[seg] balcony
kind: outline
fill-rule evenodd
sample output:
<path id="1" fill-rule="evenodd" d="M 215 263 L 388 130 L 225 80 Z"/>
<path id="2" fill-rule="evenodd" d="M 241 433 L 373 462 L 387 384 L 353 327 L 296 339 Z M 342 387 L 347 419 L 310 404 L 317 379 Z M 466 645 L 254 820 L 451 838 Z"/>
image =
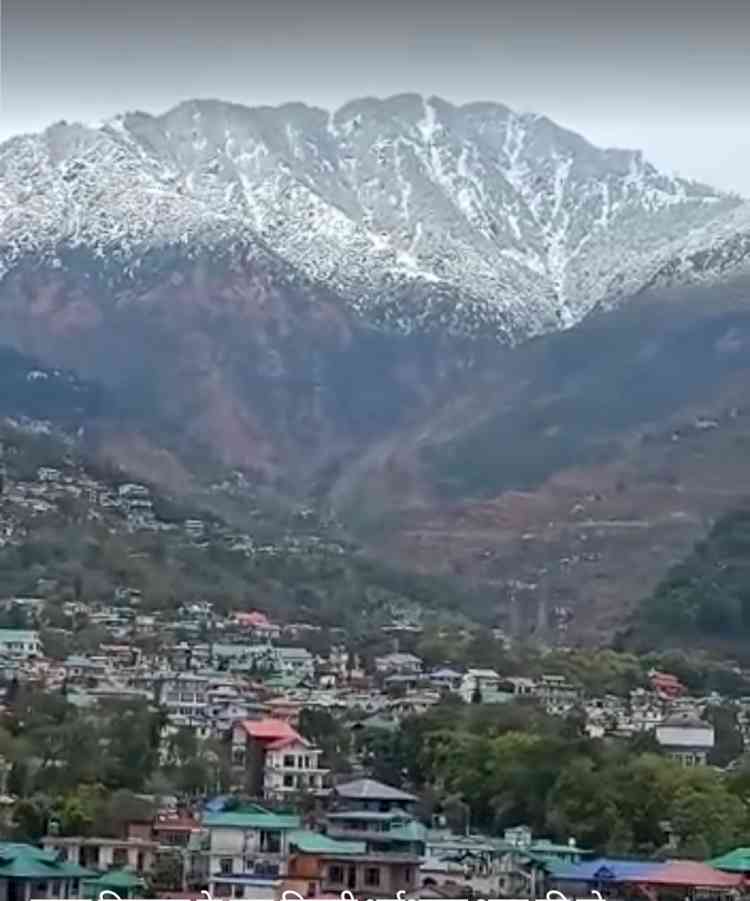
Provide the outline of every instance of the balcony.
<path id="1" fill-rule="evenodd" d="M 292 765 L 285 765 L 276 763 L 266 762 L 265 769 L 276 772 L 287 773 L 299 773 L 322 774 L 324 775 L 330 772 L 329 768 L 317 767 L 300 767 Z"/>

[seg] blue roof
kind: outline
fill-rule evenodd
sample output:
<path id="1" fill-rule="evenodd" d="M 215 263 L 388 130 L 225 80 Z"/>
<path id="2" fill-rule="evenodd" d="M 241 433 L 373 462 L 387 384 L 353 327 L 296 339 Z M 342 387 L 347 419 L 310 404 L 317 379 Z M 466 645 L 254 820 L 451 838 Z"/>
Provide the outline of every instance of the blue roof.
<path id="1" fill-rule="evenodd" d="M 227 794 L 218 796 L 205 802 L 203 808 L 205 812 L 216 813 L 222 812 L 225 808 L 226 804 L 232 799 L 232 795 Z"/>
<path id="2" fill-rule="evenodd" d="M 608 882 L 631 881 L 645 876 L 663 866 L 663 862 L 640 860 L 625 860 L 609 858 L 598 858 L 591 861 L 587 861 L 570 866 L 564 873 L 559 875 L 558 879 L 566 881 L 583 882 Z"/>

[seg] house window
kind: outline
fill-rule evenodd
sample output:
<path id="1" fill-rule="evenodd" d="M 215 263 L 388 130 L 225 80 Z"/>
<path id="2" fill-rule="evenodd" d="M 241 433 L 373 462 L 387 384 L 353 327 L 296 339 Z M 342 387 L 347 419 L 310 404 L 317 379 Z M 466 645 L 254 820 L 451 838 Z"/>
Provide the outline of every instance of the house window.
<path id="1" fill-rule="evenodd" d="M 283 762 L 283 766 L 287 768 L 291 768 L 295 767 L 295 755 L 284 755 Z"/>
<path id="2" fill-rule="evenodd" d="M 233 860 L 230 856 L 226 858 L 221 858 L 219 866 L 220 866 L 220 873 L 223 875 L 231 875 L 233 868 Z"/>
<path id="3" fill-rule="evenodd" d="M 254 875 L 265 878 L 278 878 L 280 869 L 279 864 L 268 861 L 256 861 L 254 865 Z"/>
<path id="4" fill-rule="evenodd" d="M 243 898 L 244 892 L 243 886 L 239 885 L 235 885 L 233 888 L 233 898 L 238 899 Z"/>
<path id="5" fill-rule="evenodd" d="M 284 774 L 283 783 L 285 787 L 294 787 L 294 778 L 293 774 Z"/>
<path id="6" fill-rule="evenodd" d="M 122 867 L 128 864 L 127 848 L 114 848 L 113 851 L 112 862 L 115 867 Z"/>
<path id="7" fill-rule="evenodd" d="M 364 881 L 366 886 L 378 887 L 380 884 L 380 869 L 376 867 L 367 867 L 365 870 L 365 876 Z"/>
<path id="8" fill-rule="evenodd" d="M 260 851 L 266 853 L 281 853 L 281 837 L 279 832 L 270 832 L 262 831 L 260 835 Z"/>
<path id="9" fill-rule="evenodd" d="M 409 867 L 404 867 L 404 880 L 406 883 L 410 883 L 412 879 L 412 869 Z"/>
<path id="10" fill-rule="evenodd" d="M 343 883 L 344 875 L 343 867 L 339 865 L 331 865 L 328 869 L 328 876 L 331 883 L 335 885 L 339 885 Z"/>

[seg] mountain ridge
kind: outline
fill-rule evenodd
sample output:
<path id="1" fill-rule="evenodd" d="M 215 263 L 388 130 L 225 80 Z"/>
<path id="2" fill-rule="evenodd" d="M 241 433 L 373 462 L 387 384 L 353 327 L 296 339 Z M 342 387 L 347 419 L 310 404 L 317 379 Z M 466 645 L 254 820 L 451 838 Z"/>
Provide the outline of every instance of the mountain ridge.
<path id="1" fill-rule="evenodd" d="M 489 334 L 512 342 L 573 325 L 598 306 L 620 302 L 656 279 L 686 281 L 745 266 L 750 242 L 750 203 L 700 184 L 660 173 L 637 151 L 597 148 L 581 136 L 537 114 L 517 113 L 504 105 L 481 102 L 455 106 L 438 98 L 402 93 L 386 99 L 362 98 L 331 112 L 302 104 L 252 108 L 214 100 L 186 101 L 159 116 L 135 112 L 118 116 L 98 128 L 58 122 L 40 135 L 18 136 L 0 145 L 0 278 L 30 254 L 65 267 L 64 250 L 86 250 L 96 262 L 114 260 L 129 281 L 138 281 L 143 259 L 153 248 L 189 254 L 195 246 L 236 259 L 272 252 L 300 279 L 326 287 L 366 321 L 397 332 L 434 328 L 458 334 Z"/>
<path id="2" fill-rule="evenodd" d="M 99 129 L 63 124 L 0 145 L 0 335 L 39 369 L 71 371 L 103 399 L 94 413 L 80 416 L 89 451 L 137 477 L 188 495 L 236 471 L 261 495 L 339 513 L 369 550 L 416 573 L 438 573 L 485 597 L 489 615 L 513 619 L 514 597 L 541 623 L 545 605 L 564 609 L 578 635 L 616 627 L 667 570 L 740 497 L 748 438 L 750 203 L 658 172 L 636 151 L 601 150 L 547 119 L 487 103 L 456 107 L 410 94 L 383 101 L 359 100 L 331 114 L 298 105 L 257 110 L 219 102 L 188 102 L 159 117 L 130 113 Z"/>

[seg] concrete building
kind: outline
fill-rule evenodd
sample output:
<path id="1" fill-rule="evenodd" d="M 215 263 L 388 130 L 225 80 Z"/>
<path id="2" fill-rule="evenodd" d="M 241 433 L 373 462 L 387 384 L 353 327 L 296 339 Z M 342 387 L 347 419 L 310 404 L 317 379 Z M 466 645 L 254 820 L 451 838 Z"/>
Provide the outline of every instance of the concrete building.
<path id="1" fill-rule="evenodd" d="M 0 629 L 0 654 L 24 659 L 43 655 L 43 650 L 38 631 L 32 630 Z"/>
<path id="2" fill-rule="evenodd" d="M 705 765 L 715 743 L 714 727 L 689 712 L 668 717 L 656 728 L 655 733 L 658 743 L 670 757 L 685 766 Z"/>
<path id="3" fill-rule="evenodd" d="M 299 816 L 273 813 L 258 805 L 250 805 L 236 810 L 209 814 L 203 817 L 203 827 L 207 834 L 207 869 L 210 895 L 214 897 L 255 898 L 275 897 L 279 879 L 285 872 L 285 865 L 289 851 L 289 834 L 300 827 Z"/>

